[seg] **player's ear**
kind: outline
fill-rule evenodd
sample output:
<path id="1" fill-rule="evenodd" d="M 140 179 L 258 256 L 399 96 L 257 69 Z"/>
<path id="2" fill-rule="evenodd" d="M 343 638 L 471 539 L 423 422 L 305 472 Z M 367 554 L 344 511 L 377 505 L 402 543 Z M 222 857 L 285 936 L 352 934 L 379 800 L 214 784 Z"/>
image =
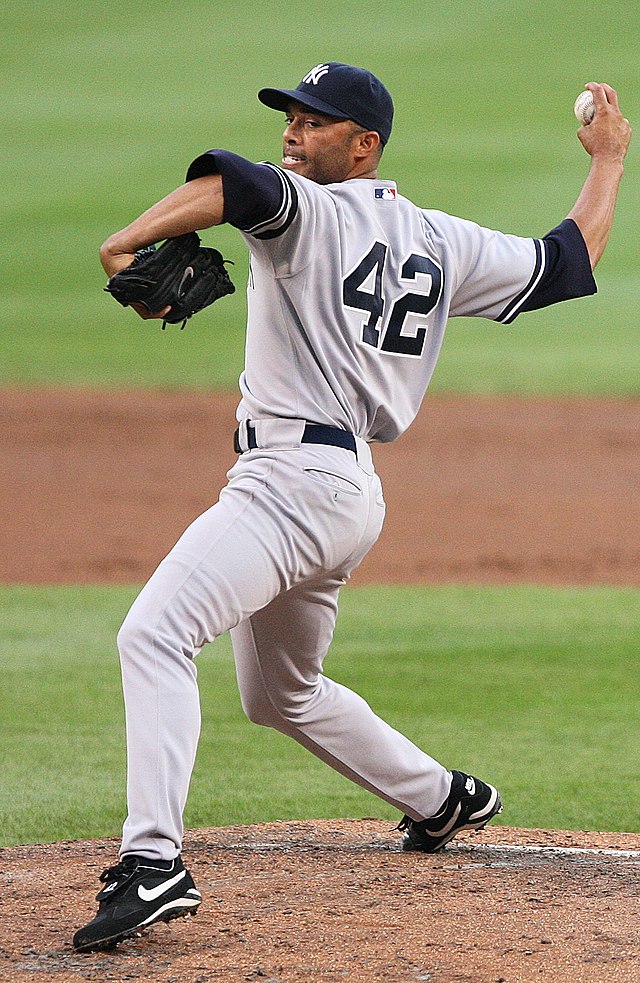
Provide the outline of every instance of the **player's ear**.
<path id="1" fill-rule="evenodd" d="M 379 134 L 375 131 L 361 131 L 358 135 L 358 143 L 357 145 L 360 157 L 367 157 L 376 152 L 381 146 L 381 139 Z"/>

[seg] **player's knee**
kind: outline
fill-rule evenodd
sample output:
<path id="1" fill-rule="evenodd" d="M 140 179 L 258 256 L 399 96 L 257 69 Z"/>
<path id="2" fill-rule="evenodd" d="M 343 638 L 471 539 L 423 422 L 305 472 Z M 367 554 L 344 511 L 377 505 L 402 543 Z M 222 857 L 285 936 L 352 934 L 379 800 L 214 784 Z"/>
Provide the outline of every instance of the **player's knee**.
<path id="1" fill-rule="evenodd" d="M 116 639 L 121 661 L 125 661 L 129 659 L 135 659 L 145 652 L 149 650 L 153 643 L 152 633 L 147 625 L 131 611 L 125 619 L 117 635 Z"/>
<path id="2" fill-rule="evenodd" d="M 286 733 L 290 733 L 292 728 L 296 729 L 303 726 L 312 707 L 315 692 L 311 689 L 305 689 L 300 692 L 281 692 L 276 689 L 260 688 L 241 692 L 241 701 L 245 714 L 252 722 L 263 726 L 267 726 Z"/>
<path id="3" fill-rule="evenodd" d="M 186 631 L 168 621 L 159 625 L 153 617 L 148 617 L 146 612 L 137 610 L 134 604 L 117 635 L 117 644 L 122 666 L 139 665 L 155 657 L 165 664 L 171 662 L 182 664 L 185 660 L 191 662 L 197 650 L 194 640 Z"/>
<path id="4" fill-rule="evenodd" d="M 126 659 L 129 655 L 135 651 L 139 644 L 137 627 L 132 624 L 128 617 L 122 625 L 117 635 L 116 640 L 119 654 L 121 659 Z"/>
<path id="5" fill-rule="evenodd" d="M 276 728 L 279 721 L 279 718 L 275 711 L 274 706 L 265 691 L 259 692 L 253 690 L 250 692 L 241 692 L 241 701 L 243 710 L 248 719 L 253 723 L 262 726 Z"/>

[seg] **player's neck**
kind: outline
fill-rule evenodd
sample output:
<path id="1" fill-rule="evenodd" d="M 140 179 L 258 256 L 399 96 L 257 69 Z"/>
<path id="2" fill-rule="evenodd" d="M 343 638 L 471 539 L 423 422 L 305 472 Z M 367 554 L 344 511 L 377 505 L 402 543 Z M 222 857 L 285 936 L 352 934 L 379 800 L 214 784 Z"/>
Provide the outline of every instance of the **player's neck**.
<path id="1" fill-rule="evenodd" d="M 356 168 L 350 173 L 346 179 L 360 179 L 377 180 L 377 168 L 369 168 L 365 167 L 362 171 L 358 171 Z"/>

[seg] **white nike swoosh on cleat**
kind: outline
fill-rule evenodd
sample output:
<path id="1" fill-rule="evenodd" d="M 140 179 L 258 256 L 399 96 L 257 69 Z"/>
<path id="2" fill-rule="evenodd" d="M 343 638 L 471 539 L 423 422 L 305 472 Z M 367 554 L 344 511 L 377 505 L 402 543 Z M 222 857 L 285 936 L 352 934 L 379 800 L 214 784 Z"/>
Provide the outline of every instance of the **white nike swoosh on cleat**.
<path id="1" fill-rule="evenodd" d="M 461 809 L 460 803 L 458 803 L 453 814 L 450 818 L 449 822 L 437 830 L 429 829 L 427 831 L 428 835 L 432 837 L 438 837 L 444 835 L 450 831 L 457 821 L 460 815 Z"/>
<path id="2" fill-rule="evenodd" d="M 182 870 L 179 874 L 151 889 L 146 889 L 142 884 L 138 888 L 138 893 L 140 898 L 146 902 L 154 901 L 172 888 L 182 879 L 186 876 L 187 870 Z"/>
<path id="3" fill-rule="evenodd" d="M 485 816 L 494 809 L 496 803 L 498 798 L 498 791 L 492 786 L 488 786 L 491 788 L 492 792 L 490 799 L 483 809 L 481 809 L 469 816 L 469 821 L 476 821 Z"/>

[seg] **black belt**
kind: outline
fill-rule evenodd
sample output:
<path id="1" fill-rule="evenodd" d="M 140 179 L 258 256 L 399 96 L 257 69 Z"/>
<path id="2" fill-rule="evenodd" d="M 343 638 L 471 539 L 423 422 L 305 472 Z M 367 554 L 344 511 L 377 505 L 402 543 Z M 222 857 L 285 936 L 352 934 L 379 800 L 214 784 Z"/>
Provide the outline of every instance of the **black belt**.
<path id="1" fill-rule="evenodd" d="M 306 443 L 330 445 L 344 448 L 356 453 L 356 440 L 352 433 L 337 428 L 324 425 L 305 424 L 301 442 Z M 246 424 L 248 449 L 252 450 L 257 448 L 255 428 L 250 422 Z M 239 440 L 239 428 L 234 432 L 234 449 L 236 453 L 243 453 Z"/>

